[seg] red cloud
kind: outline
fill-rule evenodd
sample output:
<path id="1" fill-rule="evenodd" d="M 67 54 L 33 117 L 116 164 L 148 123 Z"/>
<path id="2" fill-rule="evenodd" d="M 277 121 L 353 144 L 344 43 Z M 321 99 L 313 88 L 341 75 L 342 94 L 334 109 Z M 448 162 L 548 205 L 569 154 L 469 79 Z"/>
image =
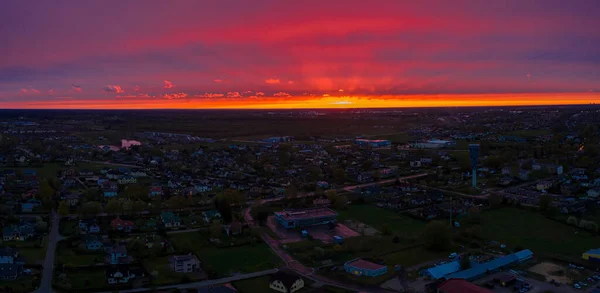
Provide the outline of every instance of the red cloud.
<path id="1" fill-rule="evenodd" d="M 214 79 L 213 82 L 217 83 L 221 83 L 225 81 L 221 79 Z"/>
<path id="2" fill-rule="evenodd" d="M 217 98 L 224 97 L 224 94 L 218 93 L 205 93 L 200 95 L 196 95 L 193 97 L 206 98 Z"/>
<path id="3" fill-rule="evenodd" d="M 123 93 L 125 91 L 118 85 L 108 85 L 104 87 L 104 91 L 109 92 L 119 93 Z"/>
<path id="4" fill-rule="evenodd" d="M 166 89 L 170 89 L 175 87 L 175 86 L 171 81 L 165 80 L 162 82 L 164 83 L 163 87 Z"/>
<path id="5" fill-rule="evenodd" d="M 70 85 L 72 86 L 73 91 L 78 92 L 82 92 L 82 90 L 81 86 L 74 84 Z"/>
<path id="6" fill-rule="evenodd" d="M 232 98 L 239 98 L 243 96 L 238 92 L 228 92 L 227 95 L 227 97 Z"/>
<path id="7" fill-rule="evenodd" d="M 26 88 L 22 88 L 21 91 L 22 93 L 29 94 L 39 94 L 40 92 L 40 91 L 30 86 L 31 87 Z"/>
<path id="8" fill-rule="evenodd" d="M 271 79 L 267 79 L 266 78 L 265 83 L 270 84 L 279 84 L 280 82 L 280 80 L 276 78 L 269 78 Z"/>
<path id="9" fill-rule="evenodd" d="M 288 93 L 284 92 L 277 92 L 279 93 L 275 93 L 274 96 L 277 97 L 291 97 L 292 95 Z"/>
<path id="10" fill-rule="evenodd" d="M 164 94 L 163 97 L 164 98 L 171 100 L 174 99 L 182 99 L 187 97 L 188 95 L 186 93 L 180 92 L 181 93 Z"/>

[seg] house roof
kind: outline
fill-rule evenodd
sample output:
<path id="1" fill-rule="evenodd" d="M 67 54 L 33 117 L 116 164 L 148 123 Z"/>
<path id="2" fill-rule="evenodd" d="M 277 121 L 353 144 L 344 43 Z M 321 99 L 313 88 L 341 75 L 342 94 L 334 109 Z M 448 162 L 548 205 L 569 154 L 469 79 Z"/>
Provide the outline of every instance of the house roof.
<path id="1" fill-rule="evenodd" d="M 13 248 L 9 247 L 0 247 L 0 257 L 11 256 L 13 256 L 14 257 L 17 252 L 18 251 Z"/>
<path id="2" fill-rule="evenodd" d="M 460 271 L 461 267 L 459 261 L 454 261 L 446 264 L 434 267 L 427 269 L 427 271 L 431 276 L 432 278 L 437 279 L 441 278 L 449 274 L 456 273 L 454 272 Z"/>
<path id="3" fill-rule="evenodd" d="M 451 279 L 444 282 L 438 286 L 439 291 L 446 293 L 492 293 L 492 291 L 476 285 L 467 281 L 459 279 Z"/>
<path id="4" fill-rule="evenodd" d="M 587 254 L 591 254 L 600 255 L 600 248 L 596 248 L 598 249 L 591 249 L 585 252 Z"/>
<path id="5" fill-rule="evenodd" d="M 198 260 L 196 256 L 191 254 L 187 254 L 189 255 L 176 255 L 169 257 L 169 262 L 185 261 L 192 260 Z"/>
<path id="6" fill-rule="evenodd" d="M 351 261 L 346 263 L 346 265 L 361 269 L 372 270 L 376 270 L 387 267 L 385 265 L 381 265 L 367 261 L 361 259 L 357 259 L 353 261 Z"/>
<path id="7" fill-rule="evenodd" d="M 10 264 L 0 263 L 0 276 L 3 278 L 17 276 L 23 269 L 23 265 L 21 264 Z"/>
<path id="8" fill-rule="evenodd" d="M 280 271 L 275 274 L 271 276 L 270 281 L 271 283 L 275 281 L 281 281 L 286 288 L 291 288 L 291 287 L 298 279 L 302 278 L 296 275 Z"/>

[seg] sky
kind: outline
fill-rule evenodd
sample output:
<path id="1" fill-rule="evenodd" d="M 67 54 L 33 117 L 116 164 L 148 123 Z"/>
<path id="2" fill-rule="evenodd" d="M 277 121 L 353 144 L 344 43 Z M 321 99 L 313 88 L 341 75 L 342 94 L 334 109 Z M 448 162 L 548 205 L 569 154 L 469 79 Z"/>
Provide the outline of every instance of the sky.
<path id="1" fill-rule="evenodd" d="M 149 108 L 331 108 L 575 104 L 596 103 L 600 98 L 600 0 L 509 0 L 501 1 L 435 0 L 318 0 L 289 1 L 273 0 L 176 0 L 110 0 L 94 1 L 66 0 L 32 0 L 28 1 L 1 1 L 0 11 L 0 108 L 144 109 Z"/>

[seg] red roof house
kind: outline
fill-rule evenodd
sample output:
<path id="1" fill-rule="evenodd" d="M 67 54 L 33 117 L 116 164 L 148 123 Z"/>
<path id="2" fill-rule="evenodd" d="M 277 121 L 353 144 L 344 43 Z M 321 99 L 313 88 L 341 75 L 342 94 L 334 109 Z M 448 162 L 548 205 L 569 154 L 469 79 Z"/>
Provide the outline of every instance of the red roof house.
<path id="1" fill-rule="evenodd" d="M 113 230 L 117 230 L 122 231 L 129 232 L 133 229 L 134 225 L 132 221 L 124 220 L 122 220 L 119 216 L 111 221 L 111 226 Z"/>
<path id="2" fill-rule="evenodd" d="M 463 279 L 451 279 L 439 284 L 437 292 L 440 293 L 493 293 L 493 292 L 485 288 L 478 286 Z"/>

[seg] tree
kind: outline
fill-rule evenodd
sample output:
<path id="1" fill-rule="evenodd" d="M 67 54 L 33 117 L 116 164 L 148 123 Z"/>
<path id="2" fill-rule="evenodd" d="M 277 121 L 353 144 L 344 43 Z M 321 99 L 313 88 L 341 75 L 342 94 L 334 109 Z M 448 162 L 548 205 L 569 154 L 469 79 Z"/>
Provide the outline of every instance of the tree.
<path id="1" fill-rule="evenodd" d="M 138 200 L 132 203 L 132 212 L 138 213 L 139 214 L 144 211 L 145 211 L 148 205 L 143 201 L 139 200 Z"/>
<path id="2" fill-rule="evenodd" d="M 481 216 L 480 209 L 476 206 L 472 206 L 468 211 L 468 217 L 467 219 L 470 223 L 475 224 L 479 224 L 481 221 Z"/>
<path id="3" fill-rule="evenodd" d="M 502 202 L 502 198 L 500 195 L 493 193 L 488 196 L 488 200 L 490 204 L 490 206 L 495 207 L 496 207 L 500 206 Z"/>
<path id="4" fill-rule="evenodd" d="M 460 258 L 459 262 L 461 270 L 465 270 L 471 268 L 471 264 L 470 257 L 469 253 L 464 253 L 464 254 L 460 256 Z"/>
<path id="5" fill-rule="evenodd" d="M 169 208 L 177 210 L 180 210 L 188 206 L 188 201 L 185 197 L 178 195 L 179 196 L 174 196 L 168 199 L 165 203 L 167 206 Z"/>
<path id="6" fill-rule="evenodd" d="M 423 233 L 423 239 L 425 247 L 431 250 L 442 251 L 446 249 L 450 246 L 451 242 L 452 235 L 450 227 L 446 222 L 438 221 L 433 221 L 428 223 Z"/>
<path id="7" fill-rule="evenodd" d="M 102 212 L 102 207 L 99 202 L 95 202 L 91 201 L 93 202 L 88 202 L 81 206 L 79 213 L 85 216 L 95 216 L 100 213 Z"/>
<path id="8" fill-rule="evenodd" d="M 221 235 L 222 230 L 222 226 L 221 224 L 217 222 L 213 222 L 210 227 L 210 232 L 211 238 L 219 238 Z"/>
<path id="9" fill-rule="evenodd" d="M 65 201 L 60 201 L 58 208 L 58 214 L 61 216 L 67 216 L 69 213 L 69 203 Z"/>
<path id="10" fill-rule="evenodd" d="M 343 184 L 346 180 L 346 173 L 344 169 L 340 168 L 335 168 L 333 171 L 333 176 L 335 181 L 339 184 Z"/>
<path id="11" fill-rule="evenodd" d="M 552 202 L 552 198 L 549 195 L 545 194 L 540 197 L 539 206 L 541 211 L 547 211 Z"/>
<path id="12" fill-rule="evenodd" d="M 119 201 L 121 200 L 115 198 L 111 198 L 107 203 L 104 208 L 105 212 L 109 214 L 122 214 L 124 210 L 122 201 Z"/>
<path id="13" fill-rule="evenodd" d="M 567 223 L 570 225 L 576 226 L 578 225 L 578 221 L 576 217 L 574 216 L 569 216 L 567 220 Z"/>
<path id="14" fill-rule="evenodd" d="M 215 206 L 221 215 L 224 222 L 225 223 L 231 223 L 232 219 L 232 210 L 231 205 L 230 198 L 227 197 L 223 195 L 218 195 L 215 199 Z"/>
<path id="15" fill-rule="evenodd" d="M 346 206 L 349 200 L 348 199 L 346 196 L 338 196 L 334 203 L 333 204 L 334 208 L 337 209 L 344 209 Z"/>

